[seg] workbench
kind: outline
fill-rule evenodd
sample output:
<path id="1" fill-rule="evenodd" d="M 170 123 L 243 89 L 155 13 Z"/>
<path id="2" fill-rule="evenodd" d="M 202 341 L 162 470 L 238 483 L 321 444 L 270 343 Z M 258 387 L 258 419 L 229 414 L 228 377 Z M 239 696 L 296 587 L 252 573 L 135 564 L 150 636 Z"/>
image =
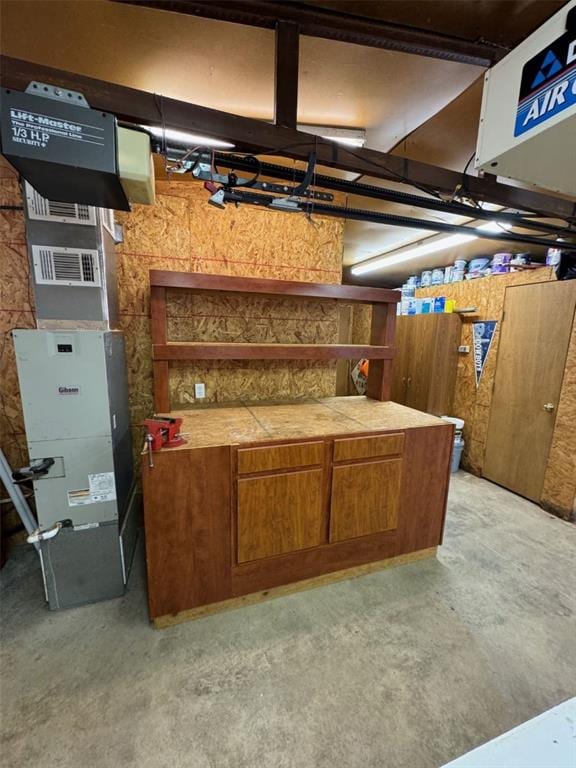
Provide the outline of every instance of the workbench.
<path id="1" fill-rule="evenodd" d="M 359 397 L 335 397 L 291 403 L 218 406 L 169 413 L 183 419 L 184 445 L 154 453 L 152 467 L 143 456 L 143 480 L 150 617 L 158 627 L 306 587 L 433 555 L 442 538 L 453 433 L 453 426 L 437 418 L 388 401 Z"/>

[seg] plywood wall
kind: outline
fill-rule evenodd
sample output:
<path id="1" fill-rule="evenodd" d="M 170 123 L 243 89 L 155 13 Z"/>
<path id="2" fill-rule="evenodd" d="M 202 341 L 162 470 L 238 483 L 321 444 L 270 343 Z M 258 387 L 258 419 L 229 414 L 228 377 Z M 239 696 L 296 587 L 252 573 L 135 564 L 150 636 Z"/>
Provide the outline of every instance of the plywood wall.
<path id="1" fill-rule="evenodd" d="M 461 344 L 472 346 L 472 322 L 482 320 L 497 320 L 498 324 L 493 342 L 486 361 L 480 384 L 476 388 L 473 354 L 459 355 L 453 415 L 460 417 L 466 421 L 464 434 L 466 446 L 463 458 L 463 466 L 475 474 L 482 475 L 491 402 L 506 287 L 556 279 L 551 267 L 536 270 L 513 273 L 418 290 L 417 296 L 436 296 L 443 295 L 455 299 L 458 307 L 477 307 L 477 313 L 463 321 Z M 576 432 L 574 425 L 576 414 L 576 326 L 572 334 L 553 438 L 549 456 L 541 504 L 565 518 L 573 515 L 576 492 Z"/>
<path id="2" fill-rule="evenodd" d="M 217 209 L 207 205 L 207 194 L 199 183 L 158 181 L 156 206 L 135 206 L 130 214 L 117 213 L 117 221 L 124 225 L 124 242 L 118 246 L 118 279 L 121 327 L 126 336 L 131 415 L 136 444 L 142 441 L 141 421 L 153 412 L 148 272 L 151 268 L 245 276 L 255 276 L 312 282 L 341 283 L 343 224 L 340 220 L 268 212 L 252 207 Z M 174 292 L 168 303 L 170 339 L 337 343 L 338 337 L 338 310 L 336 302 L 197 295 Z M 194 406 L 194 382 L 205 382 L 208 402 L 327 396 L 335 394 L 336 362 L 294 361 L 230 361 L 213 363 L 175 364 L 170 375 L 174 408 Z M 35 327 L 22 210 L 1 210 L 0 217 L 0 361 L 1 383 L 0 440 L 12 464 L 25 463 L 27 456 L 21 406 L 10 329 Z M 0 187 L 3 205 L 23 206 L 16 172 L 3 160 L 0 166 Z"/>

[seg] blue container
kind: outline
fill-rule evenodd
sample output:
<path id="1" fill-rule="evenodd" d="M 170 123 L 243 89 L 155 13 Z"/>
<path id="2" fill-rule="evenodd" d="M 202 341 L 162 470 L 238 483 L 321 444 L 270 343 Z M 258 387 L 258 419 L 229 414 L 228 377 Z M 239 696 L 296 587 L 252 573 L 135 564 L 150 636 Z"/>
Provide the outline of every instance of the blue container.
<path id="1" fill-rule="evenodd" d="M 443 313 L 445 309 L 445 302 L 446 298 L 443 296 L 439 297 L 435 297 L 432 311 L 435 313 Z"/>

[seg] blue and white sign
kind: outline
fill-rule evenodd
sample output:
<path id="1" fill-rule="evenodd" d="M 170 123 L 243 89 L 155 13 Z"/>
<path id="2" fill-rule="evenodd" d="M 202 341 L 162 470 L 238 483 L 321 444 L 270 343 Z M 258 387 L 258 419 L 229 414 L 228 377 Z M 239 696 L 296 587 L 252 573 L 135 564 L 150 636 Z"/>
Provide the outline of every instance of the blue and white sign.
<path id="1" fill-rule="evenodd" d="M 495 331 L 497 325 L 497 321 L 483 321 L 473 323 L 473 345 L 476 386 L 478 387 L 482 374 L 487 356 L 493 340 Z"/>
<path id="2" fill-rule="evenodd" d="M 515 125 L 514 136 L 520 136 L 576 104 L 576 15 L 573 8 L 569 13 L 567 19 L 567 32 L 530 60 L 523 67 L 521 84 Z"/>

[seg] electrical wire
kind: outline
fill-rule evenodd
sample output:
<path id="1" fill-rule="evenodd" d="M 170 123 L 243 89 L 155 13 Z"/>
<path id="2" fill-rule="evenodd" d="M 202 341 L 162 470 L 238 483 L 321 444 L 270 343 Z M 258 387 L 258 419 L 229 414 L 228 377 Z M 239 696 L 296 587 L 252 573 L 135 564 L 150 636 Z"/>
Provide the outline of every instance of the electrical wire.
<path id="1" fill-rule="evenodd" d="M 442 199 L 441 195 L 434 189 L 417 183 L 403 175 L 395 171 L 385 164 L 371 160 L 372 165 L 385 171 L 397 180 L 420 190 L 438 199 Z M 309 142 L 284 146 L 274 150 L 259 152 L 258 156 L 273 156 L 280 155 L 284 152 L 309 146 Z M 343 151 L 366 163 L 366 159 L 350 148 L 332 141 L 333 148 L 336 153 Z M 315 141 L 316 148 L 318 144 L 318 138 L 316 135 Z M 370 172 L 366 171 L 363 175 L 366 175 Z"/>

